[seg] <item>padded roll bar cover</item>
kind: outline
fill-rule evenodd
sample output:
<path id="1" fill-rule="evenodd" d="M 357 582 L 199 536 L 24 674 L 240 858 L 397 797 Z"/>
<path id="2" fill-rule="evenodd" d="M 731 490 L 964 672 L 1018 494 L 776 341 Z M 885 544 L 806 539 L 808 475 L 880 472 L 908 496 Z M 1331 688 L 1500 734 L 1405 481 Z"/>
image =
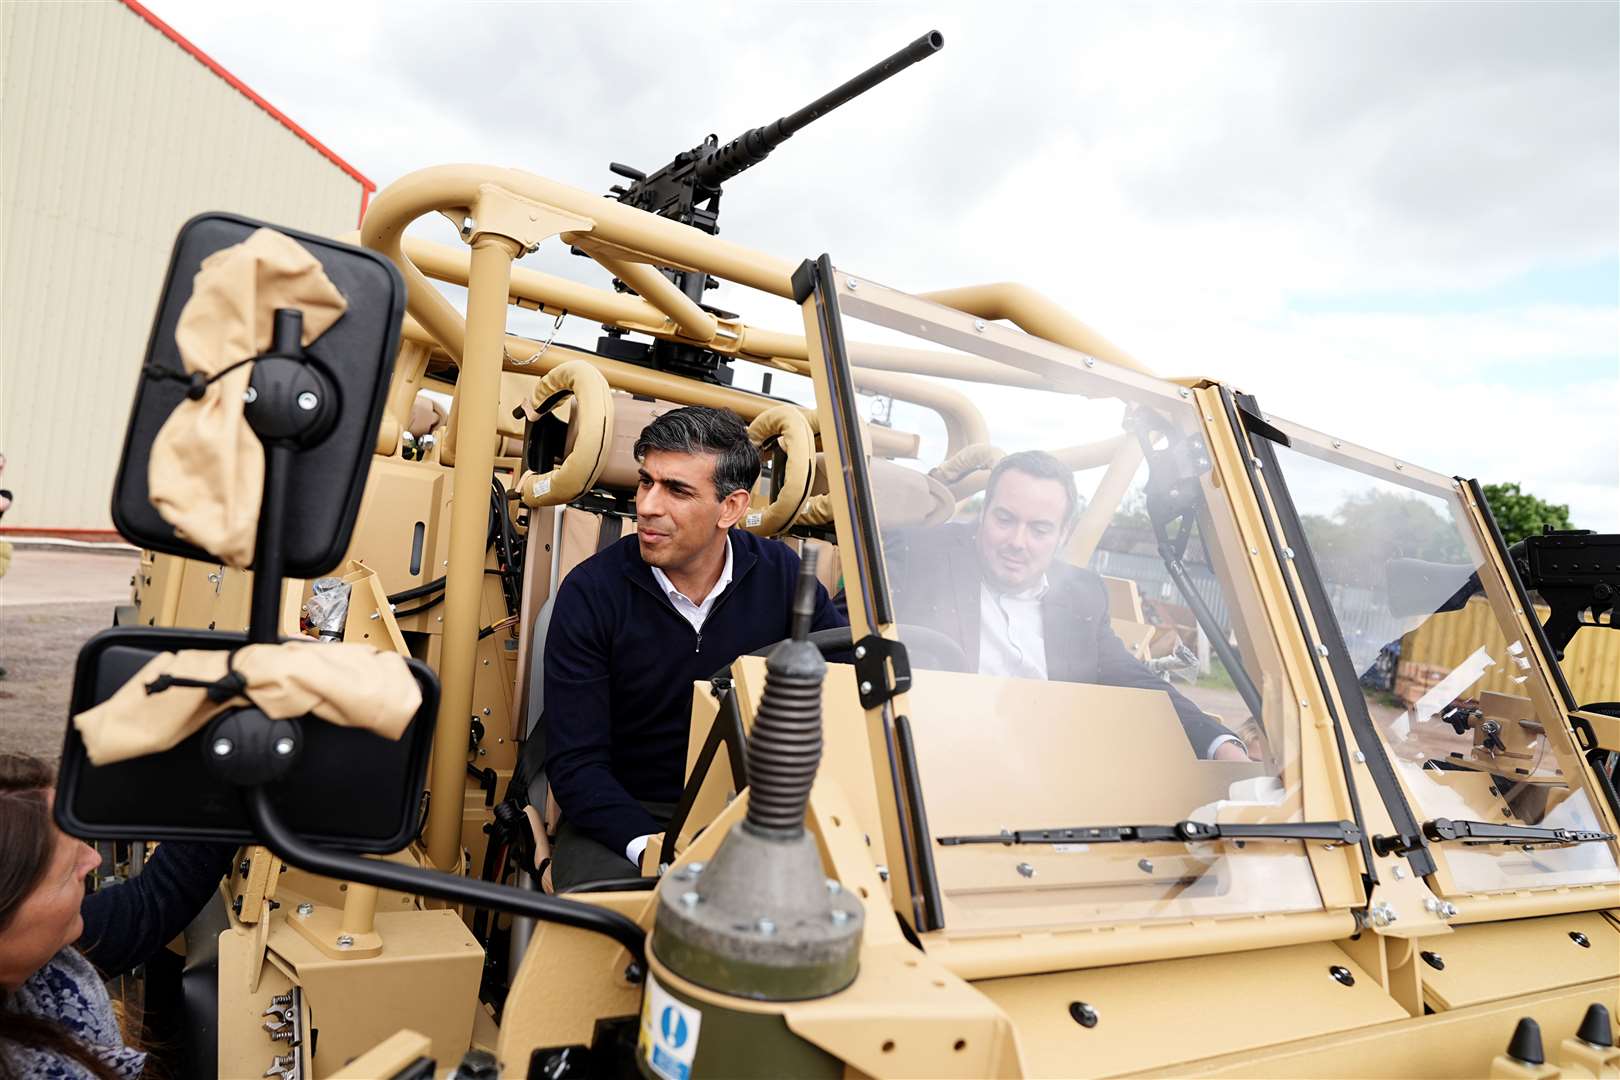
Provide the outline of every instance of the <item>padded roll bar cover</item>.
<path id="1" fill-rule="evenodd" d="M 597 482 L 613 444 L 615 413 L 612 391 L 604 376 L 586 360 L 571 360 L 559 365 L 541 377 L 534 387 L 527 410 L 532 419 L 537 419 L 568 395 L 573 399 L 568 452 L 561 463 L 543 474 L 524 474 L 517 488 L 522 502 L 531 507 L 566 504 L 591 489 Z"/>
<path id="2" fill-rule="evenodd" d="M 879 525 L 883 530 L 912 526 L 933 527 L 950 521 L 956 510 L 956 501 L 949 488 L 933 476 L 885 459 L 873 457 L 868 459 L 868 471 L 875 502 L 882 507 Z M 834 520 L 831 494 L 823 493 L 809 498 L 799 520 L 807 525 L 826 525 Z"/>
<path id="3" fill-rule="evenodd" d="M 776 496 L 769 504 L 759 508 L 750 507 L 742 522 L 746 531 L 770 538 L 788 529 L 798 517 L 810 496 L 816 465 L 815 435 L 802 410 L 797 405 L 779 405 L 762 412 L 748 427 L 749 439 L 762 448 L 774 438 L 786 459 Z M 763 498 L 756 486 L 755 499 Z"/>
<path id="4" fill-rule="evenodd" d="M 348 303 L 347 313 L 307 349 L 333 382 L 341 402 L 332 432 L 319 445 L 296 453 L 288 481 L 290 494 L 285 523 L 286 576 L 313 579 L 338 566 L 349 546 L 382 417 L 398 348 L 405 303 L 404 280 L 391 262 L 375 252 L 236 215 L 212 212 L 194 217 L 181 228 L 175 244 L 145 356 L 145 364 L 184 372 L 174 332 L 202 260 L 215 252 L 244 241 L 261 227 L 273 228 L 307 248 Z M 150 502 L 147 478 L 151 444 L 172 410 L 186 397 L 184 382 L 138 378 L 110 510 L 116 529 L 131 542 L 154 551 L 211 563 L 219 561 L 213 554 L 180 539 Z"/>
<path id="5" fill-rule="evenodd" d="M 308 841 L 370 854 L 387 854 L 402 849 L 415 835 L 431 745 L 438 694 L 437 678 L 421 661 L 406 658 L 422 692 L 422 704 L 398 742 L 359 729 L 339 727 L 307 716 L 301 720 L 304 746 L 288 777 L 269 788 L 273 805 L 289 826 Z M 239 789 L 211 769 L 206 755 L 207 726 L 167 751 L 99 767 L 90 764 L 75 726 L 68 724 L 57 785 L 56 819 L 66 833 L 86 839 L 181 840 L 258 843 L 242 805 Z M 246 643 L 245 634 L 171 628 L 117 627 L 98 633 L 80 650 L 71 703 L 74 715 L 107 699 L 158 652 L 188 649 L 232 650 Z"/>
<path id="6" fill-rule="evenodd" d="M 597 486 L 616 491 L 633 492 L 638 487 L 639 465 L 634 456 L 634 446 L 644 429 L 661 415 L 681 406 L 662 400 L 650 400 L 620 393 L 614 396 L 615 422 L 613 441 Z"/>

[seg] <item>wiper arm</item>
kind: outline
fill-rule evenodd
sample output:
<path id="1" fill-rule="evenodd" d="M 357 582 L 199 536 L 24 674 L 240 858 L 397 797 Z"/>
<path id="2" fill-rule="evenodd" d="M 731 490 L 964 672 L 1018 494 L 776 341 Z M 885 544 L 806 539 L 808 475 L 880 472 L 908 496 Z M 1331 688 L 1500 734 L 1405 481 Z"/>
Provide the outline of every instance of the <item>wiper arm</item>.
<path id="1" fill-rule="evenodd" d="M 1193 842 L 1228 840 L 1323 840 L 1335 845 L 1357 844 L 1361 838 L 1360 830 L 1353 821 L 1338 821 L 1262 824 L 1216 824 L 1186 820 L 1169 825 L 1138 825 L 1092 826 L 1054 829 L 1003 831 L 997 834 L 966 835 L 937 837 L 936 842 L 944 846 L 979 844 L 1025 844 Z"/>
<path id="2" fill-rule="evenodd" d="M 1456 820 L 1437 818 L 1423 824 L 1422 831 L 1428 839 L 1435 842 L 1451 841 L 1482 844 L 1497 843 L 1519 845 L 1569 845 L 1614 840 L 1615 834 L 1593 831 L 1508 825 L 1466 820 Z"/>

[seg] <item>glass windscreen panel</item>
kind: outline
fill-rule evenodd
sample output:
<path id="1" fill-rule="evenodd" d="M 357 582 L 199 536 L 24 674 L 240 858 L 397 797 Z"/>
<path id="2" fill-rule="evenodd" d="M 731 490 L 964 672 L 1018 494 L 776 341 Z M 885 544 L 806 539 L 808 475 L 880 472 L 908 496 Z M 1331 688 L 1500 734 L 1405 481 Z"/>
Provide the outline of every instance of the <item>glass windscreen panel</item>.
<path id="1" fill-rule="evenodd" d="M 1532 685 L 1544 675 L 1512 612 L 1516 603 L 1489 569 L 1455 481 L 1347 445 L 1296 425 L 1281 423 L 1293 446 L 1277 448 L 1279 464 L 1359 679 L 1358 689 L 1394 765 L 1409 803 L 1420 822 L 1433 819 L 1602 832 L 1582 765 L 1546 695 Z M 1456 890 L 1465 894 L 1619 881 L 1613 845 L 1603 841 L 1558 846 L 1448 842 L 1434 847 Z"/>
<path id="2" fill-rule="evenodd" d="M 1261 619 L 1246 546 L 1239 543 L 1225 489 L 1215 482 L 1200 413 L 1183 389 L 859 280 L 854 290 L 840 274 L 839 294 L 872 512 L 862 586 L 886 586 L 890 619 L 913 667 L 907 708 L 929 835 L 917 839 L 933 856 L 948 932 L 1311 910 L 1323 906 L 1308 855 L 1300 840 L 1213 841 L 1117 839 L 1114 829 L 1185 822 L 1261 825 L 1304 821 L 1297 738 L 1271 630 Z"/>

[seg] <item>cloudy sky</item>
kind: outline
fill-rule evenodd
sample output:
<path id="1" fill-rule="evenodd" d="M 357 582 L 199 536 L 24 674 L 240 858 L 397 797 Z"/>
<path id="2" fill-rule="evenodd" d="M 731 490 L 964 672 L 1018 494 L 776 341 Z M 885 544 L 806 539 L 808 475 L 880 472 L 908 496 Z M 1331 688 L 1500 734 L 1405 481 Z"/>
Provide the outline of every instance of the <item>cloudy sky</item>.
<path id="1" fill-rule="evenodd" d="M 931 28 L 945 33 L 945 51 L 805 131 L 727 188 L 721 221 L 725 237 L 790 258 L 829 252 L 841 267 L 910 291 L 1009 279 L 1034 284 L 1163 375 L 1210 374 L 1257 394 L 1268 411 L 1446 472 L 1509 481 L 1571 507 L 1578 526 L 1620 531 L 1620 6 L 1613 4 L 976 4 L 957 7 L 847 4 L 666 5 L 148 0 L 155 12 L 380 185 L 423 166 L 462 160 L 525 168 L 594 191 L 609 186 L 609 159 L 651 169 L 712 131 L 724 138 L 788 112 Z M 713 301 L 770 326 L 798 326 L 796 312 L 764 297 L 725 290 Z M 535 266 L 602 283 L 587 261 L 542 252 Z"/>

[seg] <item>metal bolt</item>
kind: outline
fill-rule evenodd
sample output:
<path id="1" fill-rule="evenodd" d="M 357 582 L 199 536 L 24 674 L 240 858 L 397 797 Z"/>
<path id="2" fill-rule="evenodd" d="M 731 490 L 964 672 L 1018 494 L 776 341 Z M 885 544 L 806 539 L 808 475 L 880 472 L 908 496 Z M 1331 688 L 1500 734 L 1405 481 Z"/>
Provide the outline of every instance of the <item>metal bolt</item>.
<path id="1" fill-rule="evenodd" d="M 296 402 L 299 408 L 304 411 L 313 411 L 319 404 L 319 398 L 312 392 L 306 391 L 300 393 L 297 398 Z"/>
<path id="2" fill-rule="evenodd" d="M 987 328 L 984 319 L 973 319 L 973 326 L 976 331 L 982 333 Z"/>
<path id="3" fill-rule="evenodd" d="M 464 235 L 471 232 L 476 225 L 475 219 L 471 216 L 465 217 L 461 226 L 461 230 Z"/>
<path id="4" fill-rule="evenodd" d="M 1295 553 L 1293 549 L 1285 546 L 1283 549 L 1283 554 L 1285 559 L 1291 560 L 1295 558 Z"/>
<path id="5" fill-rule="evenodd" d="M 1096 362 L 1095 358 L 1088 356 L 1084 358 L 1084 363 L 1086 367 L 1091 368 L 1095 366 Z"/>
<path id="6" fill-rule="evenodd" d="M 1398 920 L 1394 910 L 1386 902 L 1378 902 L 1369 907 L 1366 914 L 1366 922 L 1376 928 L 1385 927 Z"/>
<path id="7" fill-rule="evenodd" d="M 1394 463 L 1396 470 L 1404 470 L 1404 464 L 1398 461 Z"/>
<path id="8" fill-rule="evenodd" d="M 1184 399 L 1185 399 L 1190 397 L 1190 391 L 1186 388 L 1181 388 L 1179 391 L 1179 396 Z"/>
<path id="9" fill-rule="evenodd" d="M 1353 760 L 1357 763 L 1366 763 L 1366 756 L 1364 752 L 1358 750 L 1353 753 Z"/>
<path id="10" fill-rule="evenodd" d="M 1569 934 L 1570 939 L 1579 946 L 1583 948 L 1591 948 L 1591 942 L 1584 933 L 1577 931 L 1571 931 Z"/>
<path id="11" fill-rule="evenodd" d="M 1403 880 L 1406 876 L 1406 871 L 1405 866 L 1397 865 L 1393 867 L 1393 876 L 1398 880 Z"/>
<path id="12" fill-rule="evenodd" d="M 848 912 L 840 908 L 833 908 L 831 911 L 831 918 L 834 925 L 841 926 L 846 924 L 849 918 Z"/>
<path id="13" fill-rule="evenodd" d="M 866 648 L 863 646 L 857 646 L 854 653 L 856 659 L 864 659 L 866 652 Z"/>
<path id="14" fill-rule="evenodd" d="M 1341 965 L 1332 965 L 1329 969 L 1329 974 L 1334 980 L 1347 987 L 1354 985 L 1355 981 L 1354 976 L 1348 968 Z"/>
<path id="15" fill-rule="evenodd" d="M 1318 655 L 1322 657 L 1328 656 L 1328 649 L 1324 644 L 1318 643 L 1315 648 Z"/>
<path id="16" fill-rule="evenodd" d="M 684 906 L 693 907 L 697 905 L 702 897 L 695 891 L 687 891 L 681 895 L 681 901 Z"/>
<path id="17" fill-rule="evenodd" d="M 846 286 L 849 291 L 857 291 L 858 284 L 856 280 L 852 278 L 846 279 Z"/>
<path id="18" fill-rule="evenodd" d="M 1076 1001 L 1069 1004 L 1069 1012 L 1072 1019 L 1083 1027 L 1092 1028 L 1096 1026 L 1099 1020 L 1099 1016 L 1095 1008 L 1084 1002 Z"/>
<path id="19" fill-rule="evenodd" d="M 1438 914 L 1440 907 L 1440 902 L 1432 896 L 1424 900 L 1424 906 L 1427 911 Z"/>
<path id="20" fill-rule="evenodd" d="M 1342 448 L 1342 441 L 1336 439 L 1331 442 L 1332 447 L 1336 449 Z"/>
<path id="21" fill-rule="evenodd" d="M 1016 868 L 1018 873 L 1025 878 L 1033 878 L 1035 875 L 1035 869 L 1029 862 L 1019 862 Z"/>
<path id="22" fill-rule="evenodd" d="M 1424 962 L 1436 970 L 1445 970 L 1445 965 L 1443 958 L 1438 954 L 1432 951 L 1425 950 L 1419 953 Z"/>
<path id="23" fill-rule="evenodd" d="M 879 875 L 880 880 L 884 882 L 888 882 L 890 875 L 889 870 L 886 865 L 879 864 L 876 868 Z"/>
<path id="24" fill-rule="evenodd" d="M 1148 858 L 1143 858 L 1138 861 L 1138 868 L 1145 873 L 1152 873 L 1154 868 L 1153 863 Z"/>
<path id="25" fill-rule="evenodd" d="M 491 715 L 491 711 L 488 707 L 484 707 L 481 711 L 483 716 L 487 717 Z"/>
<path id="26" fill-rule="evenodd" d="M 251 404 L 257 400 L 258 394 L 256 388 L 249 386 L 243 393 L 243 401 L 247 404 Z"/>
<path id="27" fill-rule="evenodd" d="M 372 621 L 376 621 L 380 619 L 380 611 L 373 611 L 368 618 Z"/>
<path id="28" fill-rule="evenodd" d="M 345 934 L 340 934 L 336 940 L 337 946 L 341 949 L 346 949 L 352 947 L 354 943 L 353 935 Z"/>
<path id="29" fill-rule="evenodd" d="M 1249 553 L 1253 556 L 1258 556 L 1258 551 L 1256 547 L 1251 546 L 1249 549 Z"/>
<path id="30" fill-rule="evenodd" d="M 1452 902 L 1446 901 L 1441 903 L 1440 910 L 1441 917 L 1448 920 L 1457 916 L 1459 910 Z"/>
<path id="31" fill-rule="evenodd" d="M 842 886 L 840 882 L 834 879 L 826 879 L 826 885 L 829 895 L 839 895 L 842 891 Z"/>
<path id="32" fill-rule="evenodd" d="M 860 684 L 859 689 L 861 694 L 864 695 L 870 694 L 872 690 L 872 685 L 870 681 L 863 680 Z"/>
<path id="33" fill-rule="evenodd" d="M 285 757 L 291 755 L 296 747 L 295 741 L 290 737 L 283 737 L 276 740 L 273 747 L 276 754 Z"/>
<path id="34" fill-rule="evenodd" d="M 770 918 L 762 917 L 756 921 L 756 929 L 763 935 L 768 936 L 773 935 L 776 931 L 776 925 Z"/>
<path id="35" fill-rule="evenodd" d="M 297 914 L 301 917 L 308 917 L 314 912 L 314 905 L 310 902 L 305 901 L 298 904 L 296 910 Z"/>
<path id="36" fill-rule="evenodd" d="M 226 757 L 232 754 L 234 750 L 234 745 L 230 739 L 221 737 L 215 740 L 212 746 L 212 752 L 217 757 Z"/>

